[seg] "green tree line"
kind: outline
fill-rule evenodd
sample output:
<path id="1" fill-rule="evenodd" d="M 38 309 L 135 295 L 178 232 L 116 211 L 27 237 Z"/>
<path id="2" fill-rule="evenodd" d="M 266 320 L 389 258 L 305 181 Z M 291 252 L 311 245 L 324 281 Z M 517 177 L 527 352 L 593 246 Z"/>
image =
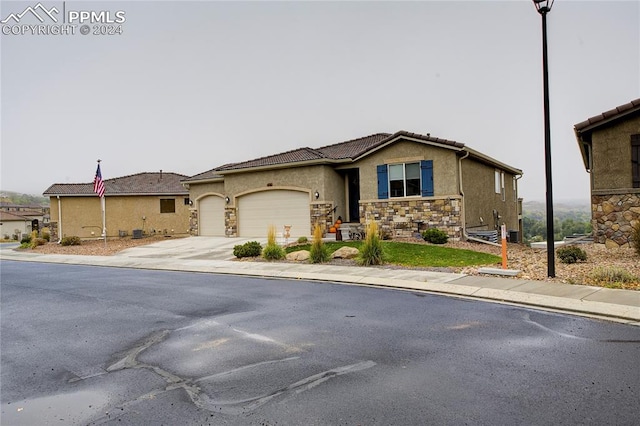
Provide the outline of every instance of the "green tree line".
<path id="1" fill-rule="evenodd" d="M 554 241 L 562 240 L 564 237 L 576 234 L 591 234 L 592 230 L 591 217 L 589 213 L 581 212 L 565 212 L 562 215 L 554 216 Z M 533 212 L 533 214 L 525 213 L 523 217 L 523 236 L 526 243 L 530 242 L 545 241 L 547 233 L 546 230 L 546 217 L 543 213 L 537 212 Z"/>

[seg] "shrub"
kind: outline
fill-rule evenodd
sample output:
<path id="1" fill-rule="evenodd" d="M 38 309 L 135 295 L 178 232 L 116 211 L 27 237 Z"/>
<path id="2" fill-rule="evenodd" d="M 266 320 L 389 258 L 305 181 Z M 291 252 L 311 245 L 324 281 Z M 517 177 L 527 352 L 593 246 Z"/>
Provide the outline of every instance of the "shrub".
<path id="1" fill-rule="evenodd" d="M 30 247 L 33 249 L 34 249 L 39 246 L 44 245 L 47 243 L 47 239 L 46 241 L 44 238 L 32 238 L 30 243 Z"/>
<path id="2" fill-rule="evenodd" d="M 430 228 L 423 232 L 422 236 L 425 241 L 435 244 L 443 244 L 447 243 L 448 239 L 447 233 L 439 229 L 435 228 Z"/>
<path id="3" fill-rule="evenodd" d="M 579 261 L 587 261 L 587 256 L 586 252 L 578 247 L 574 246 L 567 246 L 565 247 L 561 247 L 556 250 L 556 254 L 561 262 L 567 264 L 571 264 L 575 263 Z"/>
<path id="4" fill-rule="evenodd" d="M 42 232 L 42 238 L 48 242 L 50 242 L 50 233 L 48 232 Z"/>
<path id="5" fill-rule="evenodd" d="M 31 235 L 30 235 L 24 234 L 26 235 L 23 235 L 21 240 L 21 244 L 30 244 L 31 240 Z"/>
<path id="6" fill-rule="evenodd" d="M 367 225 L 365 239 L 360 249 L 360 254 L 358 258 L 358 263 L 364 266 L 377 265 L 381 265 L 384 261 L 385 256 L 384 255 L 383 245 L 380 238 L 377 223 L 373 221 Z"/>
<path id="7" fill-rule="evenodd" d="M 316 224 L 314 230 L 313 240 L 310 249 L 310 254 L 309 258 L 311 263 L 323 263 L 329 261 L 331 257 L 328 247 L 323 243 L 322 238 L 322 230 L 320 225 Z"/>
<path id="8" fill-rule="evenodd" d="M 284 249 L 277 244 L 276 239 L 276 229 L 274 225 L 270 225 L 268 229 L 267 241 L 267 245 L 262 251 L 262 257 L 268 260 L 280 260 L 284 258 L 286 254 Z"/>
<path id="9" fill-rule="evenodd" d="M 304 236 L 302 236 L 298 238 L 297 241 L 298 244 L 306 244 L 308 242 L 308 238 Z"/>
<path id="10" fill-rule="evenodd" d="M 67 237 L 63 237 L 60 243 L 63 246 L 81 245 L 81 241 L 80 237 L 76 236 L 71 236 Z"/>
<path id="11" fill-rule="evenodd" d="M 235 245 L 233 249 L 233 253 L 237 258 L 250 257 L 255 257 L 260 256 L 262 251 L 262 247 L 260 243 L 256 241 L 249 241 L 244 244 L 240 245 Z"/>
<path id="12" fill-rule="evenodd" d="M 632 228 L 631 235 L 631 239 L 630 243 L 631 245 L 634 249 L 637 255 L 640 256 L 640 221 L 638 221 Z"/>
<path id="13" fill-rule="evenodd" d="M 596 281 L 607 285 L 607 287 L 616 288 L 622 287 L 622 284 L 633 283 L 640 279 L 622 268 L 616 267 L 601 267 L 594 270 L 591 274 L 591 278 Z"/>

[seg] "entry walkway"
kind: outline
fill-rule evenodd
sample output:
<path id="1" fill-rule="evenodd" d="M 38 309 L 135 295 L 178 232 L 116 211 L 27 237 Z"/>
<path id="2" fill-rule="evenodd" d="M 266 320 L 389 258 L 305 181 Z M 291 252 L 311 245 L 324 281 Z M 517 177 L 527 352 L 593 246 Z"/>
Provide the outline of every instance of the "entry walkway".
<path id="1" fill-rule="evenodd" d="M 0 260 L 9 260 L 147 269 L 240 275 L 247 276 L 321 281 L 420 291 L 532 306 L 541 308 L 604 318 L 640 326 L 640 291 L 610 289 L 599 287 L 563 284 L 539 281 L 405 269 L 325 265 L 319 264 L 244 261 L 234 260 L 232 253 L 233 246 L 248 240 L 210 237 L 190 237 L 161 242 L 129 249 L 112 256 L 87 256 L 42 254 L 5 248 L 0 251 Z"/>

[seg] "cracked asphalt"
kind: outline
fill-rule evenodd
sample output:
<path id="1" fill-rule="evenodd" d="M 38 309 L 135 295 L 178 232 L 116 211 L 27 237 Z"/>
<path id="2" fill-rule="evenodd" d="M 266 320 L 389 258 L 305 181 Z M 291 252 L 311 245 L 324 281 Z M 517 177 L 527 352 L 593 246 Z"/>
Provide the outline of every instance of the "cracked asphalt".
<path id="1" fill-rule="evenodd" d="M 504 305 L 410 292 L 313 282 L 251 278 L 222 275 L 3 261 L 0 271 L 1 424 L 17 425 L 76 424 L 292 425 L 487 424 L 636 424 L 638 418 L 640 331 L 637 327 Z"/>

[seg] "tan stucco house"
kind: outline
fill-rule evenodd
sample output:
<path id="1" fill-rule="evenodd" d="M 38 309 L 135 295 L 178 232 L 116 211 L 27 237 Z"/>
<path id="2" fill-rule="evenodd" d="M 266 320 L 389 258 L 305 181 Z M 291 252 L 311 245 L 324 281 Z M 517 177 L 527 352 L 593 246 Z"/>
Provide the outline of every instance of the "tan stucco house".
<path id="1" fill-rule="evenodd" d="M 142 173 L 105 180 L 105 221 L 107 238 L 127 236 L 161 234 L 170 235 L 188 235 L 189 226 L 190 202 L 188 192 L 180 182 L 188 176 L 174 173 L 161 172 Z M 50 198 L 51 219 L 50 223 L 51 241 L 59 239 L 65 236 L 77 236 L 84 239 L 101 237 L 102 231 L 102 211 L 100 198 L 93 192 L 93 183 L 81 183 L 79 184 L 53 184 L 42 194 Z"/>
<path id="2" fill-rule="evenodd" d="M 318 222 L 326 232 L 339 217 L 346 223 L 363 224 L 371 220 L 377 221 L 383 232 L 391 236 L 408 236 L 431 227 L 443 229 L 454 239 L 461 239 L 469 230 L 495 230 L 504 222 L 510 230 L 519 230 L 517 180 L 522 174 L 521 170 L 507 165 L 457 142 L 403 131 L 392 134 L 381 133 L 317 148 L 307 147 L 239 163 L 227 164 L 183 180 L 194 203 L 191 215 L 191 231 L 193 235 L 265 237 L 269 225 L 274 224 L 279 231 L 290 225 L 291 238 L 311 235 L 313 226 Z"/>
<path id="3" fill-rule="evenodd" d="M 628 246 L 632 227 L 640 222 L 640 98 L 630 102 L 576 124 L 574 128 L 586 170 L 590 173 L 592 218 L 594 240 L 599 243 L 603 243 L 610 247 Z"/>

